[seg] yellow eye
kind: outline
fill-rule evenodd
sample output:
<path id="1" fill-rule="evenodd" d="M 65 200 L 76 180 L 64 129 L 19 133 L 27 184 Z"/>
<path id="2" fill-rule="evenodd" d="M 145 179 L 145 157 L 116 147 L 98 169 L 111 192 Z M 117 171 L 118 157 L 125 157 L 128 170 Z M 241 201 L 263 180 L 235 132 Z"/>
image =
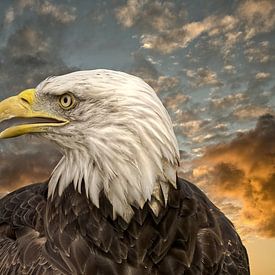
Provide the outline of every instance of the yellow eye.
<path id="1" fill-rule="evenodd" d="M 60 97 L 59 102 L 61 107 L 64 109 L 68 110 L 69 109 L 73 108 L 75 104 L 75 99 L 73 95 L 71 94 L 65 94 L 61 96 Z"/>

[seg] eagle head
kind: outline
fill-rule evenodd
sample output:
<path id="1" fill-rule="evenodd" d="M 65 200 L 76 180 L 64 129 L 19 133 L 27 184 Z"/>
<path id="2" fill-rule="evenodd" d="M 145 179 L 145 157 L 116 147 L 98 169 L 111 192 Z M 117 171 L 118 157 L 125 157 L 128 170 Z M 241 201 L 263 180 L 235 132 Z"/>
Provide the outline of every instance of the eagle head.
<path id="1" fill-rule="evenodd" d="M 85 190 L 87 198 L 99 208 L 99 196 L 102 191 L 113 206 L 113 213 L 114 219 L 118 214 L 128 222 L 133 214 L 132 206 L 143 207 L 146 201 L 150 202 L 153 212 L 158 215 L 158 205 L 167 201 L 169 185 L 176 186 L 176 173 L 179 157 L 179 152 L 170 117 L 153 89 L 140 78 L 122 72 L 100 69 L 96 70 L 74 72 L 69 74 L 47 78 L 34 89 L 25 90 L 18 95 L 7 99 L 0 103 L 0 122 L 14 118 L 23 118 L 20 124 L 11 126 L 0 133 L 0 138 L 9 138 L 25 134 L 38 135 L 48 139 L 57 144 L 64 155 L 52 173 L 49 183 L 48 196 L 52 197 L 56 192 L 60 196 L 69 184 L 73 184 L 77 191 Z"/>

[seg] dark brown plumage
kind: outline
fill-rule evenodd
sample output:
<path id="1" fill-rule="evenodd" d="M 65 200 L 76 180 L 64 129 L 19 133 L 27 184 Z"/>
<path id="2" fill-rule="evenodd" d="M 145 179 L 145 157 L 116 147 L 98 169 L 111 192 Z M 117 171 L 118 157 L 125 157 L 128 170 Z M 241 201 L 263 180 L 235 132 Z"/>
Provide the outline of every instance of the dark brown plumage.
<path id="1" fill-rule="evenodd" d="M 184 274 L 226 274 L 243 275 L 250 274 L 246 250 L 243 245 L 232 224 L 207 198 L 196 186 L 182 179 L 177 179 L 178 189 L 170 189 L 167 207 L 162 209 L 161 213 L 157 219 L 146 202 L 144 209 L 135 209 L 135 214 L 130 223 L 126 223 L 120 218 L 112 220 L 112 206 L 102 193 L 100 200 L 100 209 L 96 208 L 85 196 L 85 192 L 77 193 L 71 184 L 61 196 L 55 195 L 52 200 L 47 199 L 47 183 L 30 185 L 9 194 L 0 200 L 0 274 L 31 274 L 35 275 L 50 274 Z"/>

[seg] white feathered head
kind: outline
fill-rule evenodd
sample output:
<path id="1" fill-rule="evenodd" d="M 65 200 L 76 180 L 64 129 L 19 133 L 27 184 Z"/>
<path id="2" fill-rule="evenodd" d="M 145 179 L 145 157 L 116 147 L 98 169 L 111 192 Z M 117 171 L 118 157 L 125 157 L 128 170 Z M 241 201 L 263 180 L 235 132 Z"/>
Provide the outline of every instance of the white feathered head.
<path id="1" fill-rule="evenodd" d="M 142 207 L 147 200 L 151 202 L 153 211 L 158 212 L 157 207 L 154 208 L 152 201 L 160 195 L 156 193 L 162 192 L 166 201 L 169 183 L 175 186 L 179 154 L 178 147 L 169 115 L 152 88 L 139 78 L 122 72 L 99 69 L 101 70 L 80 71 L 60 76 L 47 78 L 34 89 L 25 90 L 17 96 L 7 99 L 0 103 L 0 122 L 14 117 L 23 117 L 29 119 L 30 123 L 25 120 L 23 125 L 18 125 L 8 128 L 0 134 L 1 139 L 30 133 L 42 136 L 58 144 L 64 155 L 52 174 L 49 184 L 49 197 L 58 192 L 60 196 L 65 189 L 71 182 L 80 193 L 84 184 L 87 197 L 99 208 L 99 194 L 103 191 L 113 206 L 115 219 L 117 214 L 122 216 L 127 222 L 133 214 L 132 205 Z M 31 122 L 32 118 L 40 119 L 40 121 Z"/>

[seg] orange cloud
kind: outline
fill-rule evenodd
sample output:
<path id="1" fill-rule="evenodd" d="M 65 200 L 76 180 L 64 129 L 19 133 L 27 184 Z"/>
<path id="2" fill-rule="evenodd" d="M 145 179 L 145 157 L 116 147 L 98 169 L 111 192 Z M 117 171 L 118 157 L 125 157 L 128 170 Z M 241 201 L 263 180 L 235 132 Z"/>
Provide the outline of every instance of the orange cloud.
<path id="1" fill-rule="evenodd" d="M 240 225 L 245 226 L 257 232 L 262 236 L 271 237 L 275 237 L 275 118 L 270 115 L 264 115 L 259 119 L 255 129 L 240 134 L 229 143 L 222 143 L 205 149 L 204 155 L 200 158 L 193 161 L 191 173 L 189 173 L 189 178 L 198 183 L 202 188 L 210 193 L 215 200 L 220 200 L 221 208 L 224 201 L 229 200 L 239 200 L 235 202 L 241 206 L 238 209 L 228 210 L 228 214 L 235 215 L 234 211 L 239 211 L 236 222 Z"/>

